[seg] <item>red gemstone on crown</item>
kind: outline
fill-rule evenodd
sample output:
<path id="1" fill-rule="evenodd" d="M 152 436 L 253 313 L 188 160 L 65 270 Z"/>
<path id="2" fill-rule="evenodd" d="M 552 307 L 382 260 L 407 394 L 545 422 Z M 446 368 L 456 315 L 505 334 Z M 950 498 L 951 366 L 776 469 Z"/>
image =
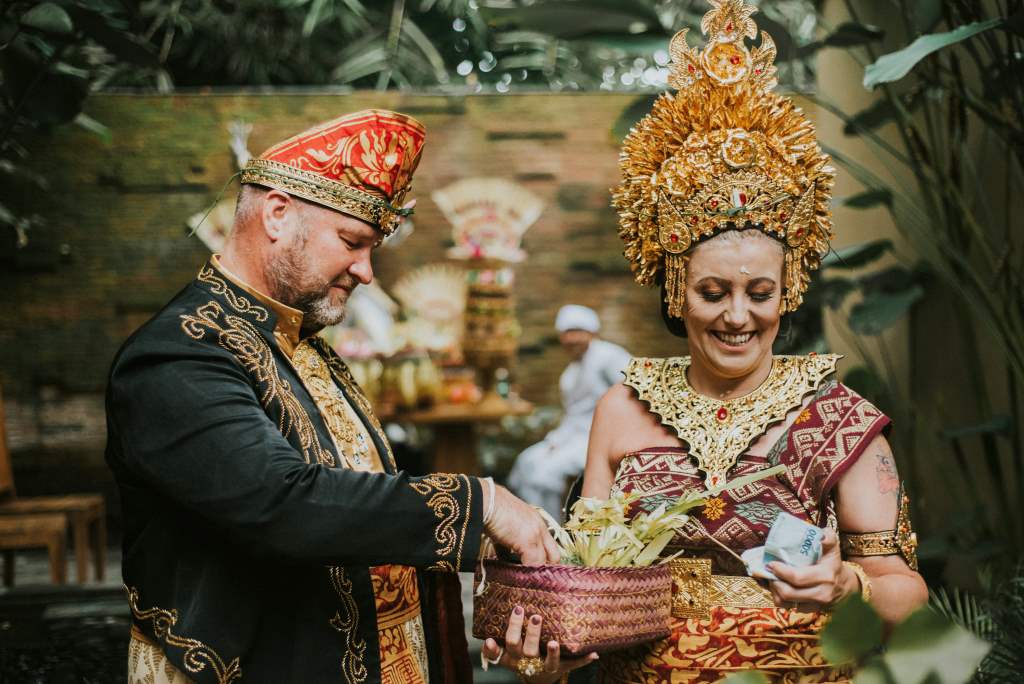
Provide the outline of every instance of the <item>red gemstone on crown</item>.
<path id="1" fill-rule="evenodd" d="M 712 209 L 716 209 L 718 205 L 718 201 L 716 199 L 712 199 L 709 204 Z"/>
<path id="2" fill-rule="evenodd" d="M 734 65 L 739 65 L 741 60 L 739 56 L 735 55 L 730 58 L 730 62 Z"/>
<path id="3" fill-rule="evenodd" d="M 673 243 L 677 243 L 679 239 L 678 235 L 674 233 L 670 235 L 670 241 Z"/>
<path id="4" fill-rule="evenodd" d="M 726 27 L 726 31 L 728 32 L 732 32 L 734 27 L 733 23 L 731 22 L 729 22 Z"/>
<path id="5" fill-rule="evenodd" d="M 783 213 L 780 213 L 779 216 L 779 220 L 782 221 L 786 221 L 788 217 L 787 218 L 787 214 Z"/>
<path id="6" fill-rule="evenodd" d="M 693 64 L 689 64 L 687 68 L 688 68 L 689 73 L 695 73 L 695 68 Z"/>
<path id="7" fill-rule="evenodd" d="M 746 193 L 740 192 L 739 195 L 740 204 L 742 205 L 746 205 L 747 199 Z"/>
<path id="8" fill-rule="evenodd" d="M 723 406 L 718 409 L 715 415 L 716 419 L 720 422 L 724 422 L 728 418 L 729 414 L 727 408 Z"/>

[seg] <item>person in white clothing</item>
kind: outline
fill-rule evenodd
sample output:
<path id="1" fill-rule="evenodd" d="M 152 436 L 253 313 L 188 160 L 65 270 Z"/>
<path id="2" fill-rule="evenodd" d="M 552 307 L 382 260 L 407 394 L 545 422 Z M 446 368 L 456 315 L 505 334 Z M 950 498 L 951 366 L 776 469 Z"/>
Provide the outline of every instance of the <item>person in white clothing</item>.
<path id="1" fill-rule="evenodd" d="M 509 487 L 526 502 L 542 507 L 557 519 L 561 518 L 562 499 L 568 479 L 580 475 L 585 464 L 589 432 L 596 403 L 610 387 L 622 379 L 622 372 L 632 356 L 622 347 L 596 337 L 600 327 L 598 315 L 592 309 L 578 305 L 565 305 L 558 311 L 555 325 L 562 346 L 572 360 L 561 376 L 559 382 L 564 414 L 558 426 L 546 435 L 543 441 L 528 448 L 518 456 L 508 480 Z"/>

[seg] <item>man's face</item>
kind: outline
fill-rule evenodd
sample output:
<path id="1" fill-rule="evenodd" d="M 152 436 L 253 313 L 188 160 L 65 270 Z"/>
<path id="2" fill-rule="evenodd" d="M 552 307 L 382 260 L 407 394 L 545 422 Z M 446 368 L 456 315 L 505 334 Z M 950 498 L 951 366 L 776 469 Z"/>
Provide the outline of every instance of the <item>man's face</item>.
<path id="1" fill-rule="evenodd" d="M 379 233 L 368 223 L 333 210 L 292 198 L 288 235 L 279 240 L 267 266 L 267 277 L 275 299 L 304 313 L 303 328 L 317 329 L 338 323 L 344 318 L 347 299 L 358 284 L 370 284 L 373 276 L 370 255 L 379 238 Z"/>
<path id="2" fill-rule="evenodd" d="M 593 333 L 587 331 L 576 329 L 570 329 L 559 334 L 559 340 L 563 348 L 570 357 L 574 360 L 578 360 L 582 358 L 594 337 Z"/>

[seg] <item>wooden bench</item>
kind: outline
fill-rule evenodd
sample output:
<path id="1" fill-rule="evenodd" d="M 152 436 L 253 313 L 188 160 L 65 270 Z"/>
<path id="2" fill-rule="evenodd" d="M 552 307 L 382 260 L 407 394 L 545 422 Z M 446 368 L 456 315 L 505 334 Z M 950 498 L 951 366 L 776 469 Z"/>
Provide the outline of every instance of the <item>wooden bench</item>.
<path id="1" fill-rule="evenodd" d="M 17 497 L 10 456 L 7 444 L 2 395 L 0 393 L 0 520 L 11 518 L 16 520 L 24 517 L 60 514 L 66 525 L 70 523 L 76 560 L 76 578 L 79 583 L 85 583 L 87 579 L 90 549 L 95 561 L 96 579 L 102 581 L 105 575 L 106 531 L 106 517 L 105 502 L 102 495 L 92 493 L 29 497 Z M 5 564 L 12 567 L 13 552 L 5 551 Z"/>
<path id="2" fill-rule="evenodd" d="M 0 517 L 0 548 L 3 552 L 4 563 L 3 574 L 4 587 L 13 587 L 15 577 L 14 550 L 45 547 L 48 551 L 50 565 L 51 581 L 55 584 L 64 584 L 66 580 L 66 549 L 67 517 L 61 513 L 40 514 Z"/>

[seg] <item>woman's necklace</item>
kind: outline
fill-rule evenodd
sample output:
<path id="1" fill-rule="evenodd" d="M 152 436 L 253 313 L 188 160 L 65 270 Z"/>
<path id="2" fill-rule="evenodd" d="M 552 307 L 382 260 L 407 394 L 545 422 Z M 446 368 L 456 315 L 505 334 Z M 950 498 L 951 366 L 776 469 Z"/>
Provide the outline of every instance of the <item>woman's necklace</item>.
<path id="1" fill-rule="evenodd" d="M 660 419 L 663 424 L 673 429 L 679 438 L 686 442 L 699 467 L 705 474 L 705 482 L 708 490 L 717 491 L 726 485 L 728 471 L 754 440 L 763 434 L 769 424 L 782 420 L 790 410 L 800 405 L 807 394 L 815 391 L 823 380 L 834 372 L 840 356 L 832 354 L 819 355 L 774 357 L 769 375 L 761 385 L 748 394 L 733 399 L 721 400 L 704 396 L 693 389 L 686 378 L 691 357 L 651 358 L 637 358 L 632 360 L 626 370 L 625 384 L 635 389 L 638 395 Z"/>

